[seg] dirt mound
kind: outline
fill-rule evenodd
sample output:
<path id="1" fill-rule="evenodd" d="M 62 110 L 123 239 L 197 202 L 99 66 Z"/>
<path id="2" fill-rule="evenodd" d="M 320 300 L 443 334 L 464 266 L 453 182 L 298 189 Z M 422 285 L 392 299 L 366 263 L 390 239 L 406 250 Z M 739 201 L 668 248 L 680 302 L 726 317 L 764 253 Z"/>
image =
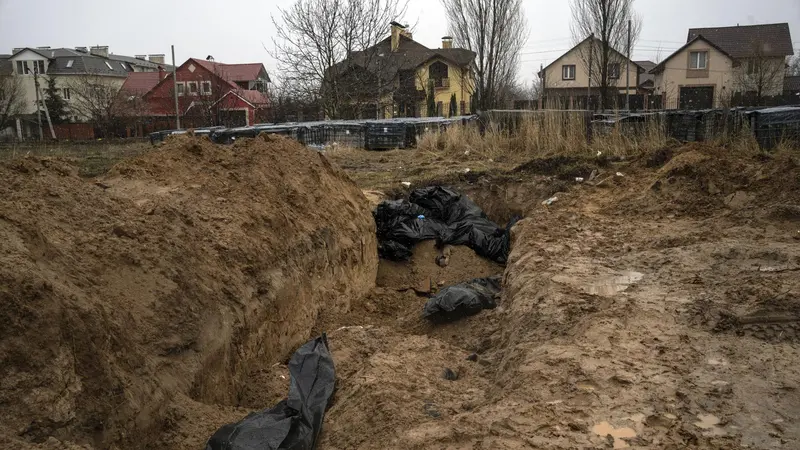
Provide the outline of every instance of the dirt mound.
<path id="1" fill-rule="evenodd" d="M 198 448 L 220 424 L 240 418 L 245 408 L 262 408 L 286 392 L 280 379 L 265 379 L 264 371 L 285 358 L 307 339 L 321 309 L 347 311 L 351 298 L 359 298 L 374 285 L 377 263 L 375 228 L 368 203 L 359 189 L 321 155 L 287 139 L 272 137 L 244 141 L 230 147 L 216 146 L 203 138 L 178 137 L 138 158 L 119 164 L 105 178 L 88 181 L 78 178 L 74 167 L 54 160 L 29 158 L 0 164 L 0 235 L 0 302 L 0 362 L 0 441 L 3 447 L 23 447 L 38 444 L 108 448 Z M 266 387 L 252 389 L 252 382 L 265 382 Z"/>
<path id="2" fill-rule="evenodd" d="M 623 187 L 627 192 L 614 191 L 614 195 L 618 200 L 614 204 L 624 213 L 650 213 L 707 216 L 721 210 L 740 211 L 773 207 L 776 216 L 793 214 L 792 206 L 800 189 L 800 168 L 797 163 L 797 157 L 786 153 L 753 155 L 737 152 L 733 149 L 706 144 L 695 143 L 674 149 L 660 151 L 643 162 L 644 166 L 650 168 L 666 161 L 655 173 L 651 169 L 634 171 L 632 180 L 626 180 Z"/>

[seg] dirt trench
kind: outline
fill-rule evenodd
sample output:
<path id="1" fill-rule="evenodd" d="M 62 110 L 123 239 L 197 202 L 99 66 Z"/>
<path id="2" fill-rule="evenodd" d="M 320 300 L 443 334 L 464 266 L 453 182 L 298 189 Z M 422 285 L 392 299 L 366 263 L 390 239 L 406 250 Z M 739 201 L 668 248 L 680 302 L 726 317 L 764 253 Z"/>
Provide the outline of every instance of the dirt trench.
<path id="1" fill-rule="evenodd" d="M 323 158 L 283 141 L 238 143 L 229 152 L 192 140 L 180 143 L 180 151 L 121 165 L 95 185 L 66 196 L 57 177 L 72 177 L 68 169 L 51 162 L 25 162 L 9 186 L 36 186 L 36 195 L 8 193 L 17 216 L 2 218 L 6 233 L 22 245 L 13 263 L 26 270 L 3 270 L 4 278 L 34 272 L 38 278 L 13 281 L 2 300 L 20 310 L 2 318 L 20 323 L 12 334 L 0 335 L 7 381 L 0 388 L 0 410 L 5 420 L 0 445 L 39 448 L 198 448 L 216 427 L 279 401 L 288 390 L 287 356 L 304 338 L 326 330 L 337 369 L 337 393 L 325 417 L 319 449 L 728 448 L 794 448 L 800 446 L 800 374 L 795 363 L 800 355 L 800 227 L 800 160 L 797 155 L 739 155 L 711 146 L 672 147 L 661 159 L 644 158 L 615 162 L 536 161 L 519 168 L 445 180 L 471 197 L 498 224 L 517 214 L 526 217 L 513 228 L 512 252 L 505 268 L 482 259 L 467 248 L 454 247 L 447 268 L 434 264 L 438 251 L 429 241 L 417 245 L 410 263 L 377 261 L 370 204 L 360 192 L 377 186 L 352 184 Z M 503 273 L 504 289 L 498 308 L 448 324 L 433 325 L 420 318 L 423 304 L 435 289 L 470 278 Z M 171 274 L 170 290 L 147 284 L 151 277 L 116 276 L 129 281 L 112 292 L 93 280 L 111 280 L 126 264 L 145 266 L 147 273 Z M 129 242 L 149 234 L 165 236 L 156 250 L 133 250 Z M 24 366 L 25 338 L 45 350 L 35 366 Z M 88 395 L 91 399 L 125 397 L 125 403 L 86 406 L 75 398 Z M 63 316 L 68 324 L 40 337 L 34 331 Z M 68 413 L 61 422 L 50 419 L 52 398 Z M 359 171 L 370 172 L 372 154 L 357 154 Z M 54 305 L 51 310 L 22 309 L 23 301 Z M 83 329 L 103 331 L 83 337 L 75 332 L 76 317 Z M 103 207 L 78 209 L 84 197 Z M 63 278 L 64 288 L 36 280 Z M 134 303 L 133 297 L 149 295 L 149 303 Z M 559 199 L 546 207 L 541 201 L 554 196 Z M 94 392 L 87 385 L 116 388 Z M 274 278 L 275 266 L 288 276 Z M 263 160 L 285 161 L 276 168 Z M 367 193 L 373 203 L 381 193 Z M 85 263 L 99 257 L 98 267 Z"/>

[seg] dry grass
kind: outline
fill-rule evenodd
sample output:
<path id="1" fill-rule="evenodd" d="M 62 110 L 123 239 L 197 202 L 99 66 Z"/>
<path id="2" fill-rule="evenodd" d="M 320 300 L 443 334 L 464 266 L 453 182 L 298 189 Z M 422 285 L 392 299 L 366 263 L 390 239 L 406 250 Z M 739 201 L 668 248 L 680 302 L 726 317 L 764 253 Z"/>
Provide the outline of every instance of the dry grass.
<path id="1" fill-rule="evenodd" d="M 137 140 L 128 142 L 110 142 L 95 141 L 83 143 L 54 143 L 48 142 L 22 143 L 0 146 L 0 159 L 11 159 L 28 156 L 43 157 L 53 157 L 67 160 L 78 167 L 79 175 L 87 177 L 91 177 L 103 174 L 120 161 L 142 154 L 153 148 L 149 142 Z"/>
<path id="2" fill-rule="evenodd" d="M 423 136 L 418 142 L 418 149 L 441 154 L 453 155 L 462 154 L 473 159 L 485 159 L 515 161 L 521 161 L 537 157 L 546 157 L 558 155 L 581 156 L 596 156 L 599 151 L 604 155 L 625 157 L 643 155 L 664 147 L 669 141 L 660 122 L 654 121 L 639 125 L 638 129 L 621 131 L 620 127 L 625 125 L 617 125 L 590 138 L 584 113 L 567 111 L 553 111 L 528 117 L 517 123 L 515 132 L 490 125 L 481 136 L 477 125 L 451 126 L 446 131 L 429 133 Z"/>

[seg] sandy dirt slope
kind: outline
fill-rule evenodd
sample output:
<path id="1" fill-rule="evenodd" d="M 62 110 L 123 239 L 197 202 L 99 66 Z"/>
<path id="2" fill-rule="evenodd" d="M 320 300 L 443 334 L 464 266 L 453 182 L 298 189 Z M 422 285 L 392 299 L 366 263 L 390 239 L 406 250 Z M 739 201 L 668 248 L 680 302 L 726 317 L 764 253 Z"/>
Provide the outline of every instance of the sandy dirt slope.
<path id="1" fill-rule="evenodd" d="M 524 177 L 530 196 L 506 173 L 476 181 L 461 188 L 481 191 L 473 197 L 488 211 L 524 211 L 528 217 L 514 228 L 513 250 L 505 274 L 505 291 L 499 308 L 450 325 L 433 327 L 418 317 L 425 299 L 408 292 L 399 295 L 388 285 L 425 272 L 420 262 L 381 268 L 383 288 L 354 307 L 360 313 L 331 319 L 327 323 L 352 326 L 330 333 L 341 382 L 336 402 L 327 416 L 322 448 L 514 449 L 527 448 L 795 448 L 800 446 L 800 369 L 800 340 L 800 166 L 796 155 L 734 156 L 726 149 L 695 145 L 667 150 L 650 158 L 599 167 L 598 186 L 574 183 L 566 188 L 554 177 L 529 173 Z M 559 201 L 549 207 L 541 206 L 549 182 L 559 190 Z M 460 374 L 454 382 L 442 377 L 446 367 Z M 492 186 L 493 195 L 480 190 L 480 185 Z M 466 276 L 471 264 L 466 259 L 461 266 Z M 464 359 L 474 351 L 478 357 L 475 362 Z"/>
<path id="2" fill-rule="evenodd" d="M 285 396 L 286 388 L 276 377 L 266 379 L 263 371 L 284 360 L 309 337 L 320 309 L 346 310 L 352 298 L 358 298 L 373 288 L 377 266 L 375 228 L 366 199 L 359 189 L 321 155 L 285 138 L 255 139 L 228 147 L 216 146 L 204 139 L 177 138 L 138 158 L 121 163 L 100 180 L 79 179 L 73 166 L 52 159 L 29 158 L 2 163 L 0 172 L 0 314 L 0 448 L 82 446 L 93 448 L 200 448 L 216 427 Z"/>

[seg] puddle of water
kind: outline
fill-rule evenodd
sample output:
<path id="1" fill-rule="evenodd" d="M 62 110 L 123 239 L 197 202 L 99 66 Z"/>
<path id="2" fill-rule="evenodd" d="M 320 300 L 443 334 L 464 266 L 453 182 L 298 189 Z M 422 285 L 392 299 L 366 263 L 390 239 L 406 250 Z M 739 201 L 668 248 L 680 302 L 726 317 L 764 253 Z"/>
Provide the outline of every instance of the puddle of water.
<path id="1" fill-rule="evenodd" d="M 586 292 L 593 295 L 610 296 L 626 290 L 630 285 L 639 281 L 643 278 L 643 274 L 638 272 L 630 271 L 624 271 L 621 275 L 609 277 L 583 287 Z"/>
<path id="2" fill-rule="evenodd" d="M 635 431 L 630 428 L 615 428 L 609 423 L 604 421 L 592 427 L 592 432 L 603 437 L 610 435 L 614 438 L 614 444 L 613 448 L 616 449 L 628 448 L 630 446 L 622 439 L 629 438 L 633 438 L 637 436 Z"/>

